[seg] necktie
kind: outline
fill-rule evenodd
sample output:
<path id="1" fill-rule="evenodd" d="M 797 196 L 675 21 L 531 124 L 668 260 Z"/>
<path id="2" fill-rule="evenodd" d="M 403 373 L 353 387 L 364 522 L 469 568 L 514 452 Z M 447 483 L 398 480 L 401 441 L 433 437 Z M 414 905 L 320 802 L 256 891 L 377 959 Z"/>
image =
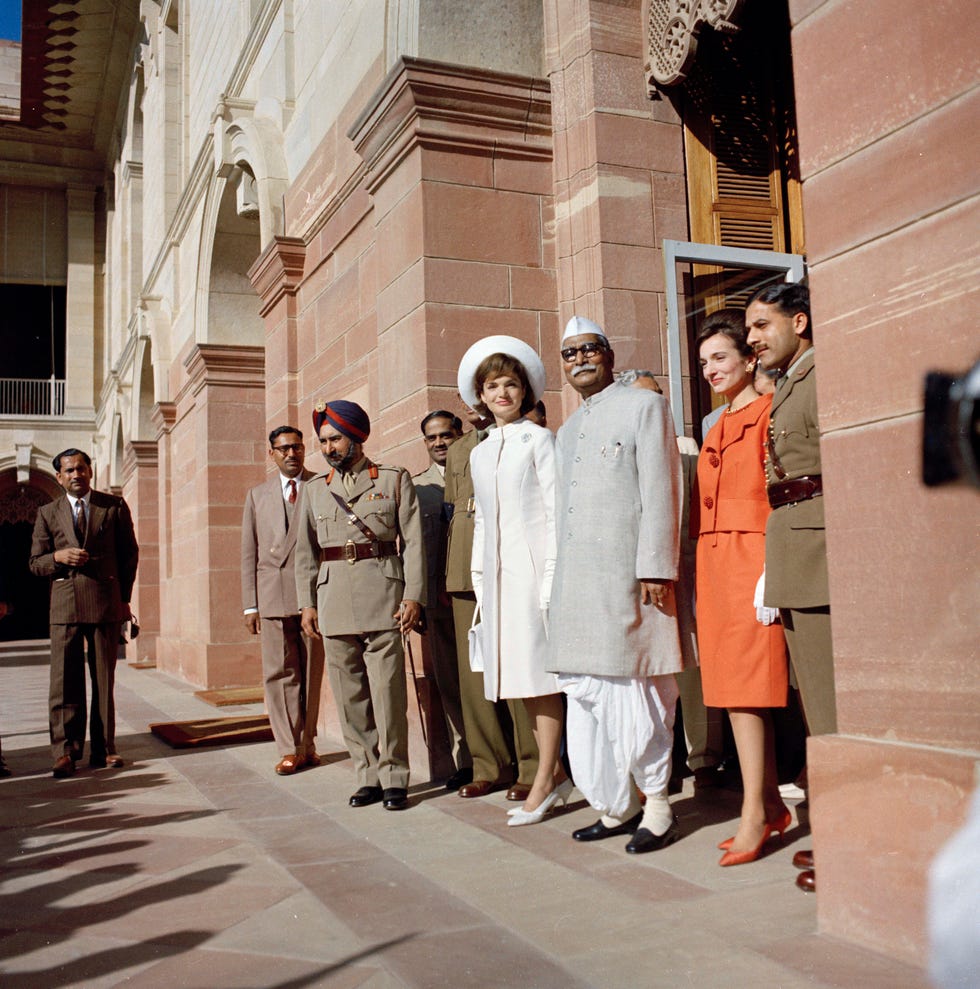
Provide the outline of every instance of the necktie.
<path id="1" fill-rule="evenodd" d="M 80 546 L 84 543 L 86 532 L 86 520 L 84 503 L 81 499 L 76 502 L 76 509 L 74 523 L 77 538 Z"/>
<path id="2" fill-rule="evenodd" d="M 295 504 L 297 496 L 296 483 L 294 479 L 290 479 L 288 482 L 288 493 L 287 500 L 290 505 Z"/>
<path id="3" fill-rule="evenodd" d="M 356 481 L 356 474 L 352 472 L 343 474 L 342 479 L 343 486 L 348 497 L 348 499 L 352 496 Z"/>

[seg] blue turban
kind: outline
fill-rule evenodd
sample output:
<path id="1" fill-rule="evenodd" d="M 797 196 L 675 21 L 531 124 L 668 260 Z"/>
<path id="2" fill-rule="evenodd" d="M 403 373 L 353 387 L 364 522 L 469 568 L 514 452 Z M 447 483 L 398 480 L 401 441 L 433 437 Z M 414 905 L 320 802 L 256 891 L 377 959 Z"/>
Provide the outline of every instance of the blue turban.
<path id="1" fill-rule="evenodd" d="M 341 434 L 358 443 L 366 441 L 370 433 L 370 420 L 365 411 L 355 403 L 342 400 L 325 403 L 318 403 L 313 412 L 313 426 L 318 436 L 323 423 L 327 422 Z"/>

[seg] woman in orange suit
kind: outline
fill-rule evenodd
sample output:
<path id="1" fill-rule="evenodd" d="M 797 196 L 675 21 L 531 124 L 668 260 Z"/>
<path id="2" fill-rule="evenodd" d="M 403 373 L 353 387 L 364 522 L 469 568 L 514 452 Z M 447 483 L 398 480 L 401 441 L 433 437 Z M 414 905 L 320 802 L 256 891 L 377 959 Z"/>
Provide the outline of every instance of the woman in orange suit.
<path id="1" fill-rule="evenodd" d="M 757 585 L 764 572 L 766 521 L 769 513 L 763 465 L 772 397 L 760 395 L 753 385 L 755 360 L 746 340 L 743 312 L 728 308 L 707 317 L 696 340 L 703 374 L 715 393 L 725 397 L 729 407 L 707 433 L 698 462 L 696 495 L 691 501 L 697 513 L 697 623 L 704 703 L 729 710 L 743 781 L 743 801 L 738 832 L 719 846 L 726 851 L 719 864 L 726 867 L 755 860 L 772 832 L 783 833 L 792 819 L 779 794 L 772 720 L 769 708 L 786 706 L 788 683 L 788 663 L 782 626 L 774 622 L 775 615 L 755 605 Z"/>

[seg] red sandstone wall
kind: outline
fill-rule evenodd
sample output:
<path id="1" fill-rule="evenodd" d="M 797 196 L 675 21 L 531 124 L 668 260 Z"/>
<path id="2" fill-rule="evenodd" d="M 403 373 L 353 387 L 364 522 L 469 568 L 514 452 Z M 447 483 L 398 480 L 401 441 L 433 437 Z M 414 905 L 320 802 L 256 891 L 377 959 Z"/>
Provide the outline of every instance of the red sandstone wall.
<path id="1" fill-rule="evenodd" d="M 963 370 L 977 358 L 977 178 L 974 148 L 978 115 L 975 7 L 963 0 L 924 5 L 913 0 L 798 0 L 790 3 L 798 120 L 818 368 L 840 735 L 811 741 L 810 764 L 821 929 L 921 963 L 925 952 L 924 887 L 929 861 L 962 820 L 980 747 L 980 683 L 975 672 L 977 629 L 977 493 L 960 489 L 926 490 L 919 481 L 923 373 L 932 368 Z"/>

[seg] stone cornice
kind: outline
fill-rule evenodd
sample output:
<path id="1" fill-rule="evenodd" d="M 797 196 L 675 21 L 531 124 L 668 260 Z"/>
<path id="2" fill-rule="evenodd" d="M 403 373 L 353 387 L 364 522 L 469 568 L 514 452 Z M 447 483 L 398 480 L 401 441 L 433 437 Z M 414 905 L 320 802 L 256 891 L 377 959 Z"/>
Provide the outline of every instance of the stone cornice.
<path id="1" fill-rule="evenodd" d="M 247 274 L 261 301 L 260 314 L 263 318 L 286 295 L 295 294 L 303 275 L 305 261 L 306 245 L 302 238 L 290 237 L 274 237 L 250 268 Z"/>
<path id="2" fill-rule="evenodd" d="M 216 386 L 250 388 L 265 388 L 265 348 L 252 346 L 196 344 L 183 362 L 188 374 L 188 381 L 178 397 L 178 403 L 186 391 L 195 396 L 206 386 Z"/>
<path id="3" fill-rule="evenodd" d="M 151 412 L 151 421 L 156 429 L 157 437 L 157 442 L 162 437 L 170 433 L 176 421 L 177 415 L 177 408 L 176 403 L 170 402 L 161 402 L 155 404 Z"/>
<path id="4" fill-rule="evenodd" d="M 159 460 L 159 450 L 157 441 L 130 441 L 125 445 L 123 468 L 123 484 L 128 481 L 137 468 L 154 468 L 158 466 Z"/>
<path id="5" fill-rule="evenodd" d="M 390 72 L 347 133 L 372 174 L 367 190 L 372 192 L 414 147 L 492 150 L 495 155 L 548 159 L 552 156 L 551 95 L 547 79 L 474 68 L 403 56 Z"/>
<path id="6" fill-rule="evenodd" d="M 123 163 L 122 174 L 122 179 L 124 183 L 128 183 L 135 179 L 141 180 L 143 175 L 143 166 L 142 162 L 127 160 Z"/>

